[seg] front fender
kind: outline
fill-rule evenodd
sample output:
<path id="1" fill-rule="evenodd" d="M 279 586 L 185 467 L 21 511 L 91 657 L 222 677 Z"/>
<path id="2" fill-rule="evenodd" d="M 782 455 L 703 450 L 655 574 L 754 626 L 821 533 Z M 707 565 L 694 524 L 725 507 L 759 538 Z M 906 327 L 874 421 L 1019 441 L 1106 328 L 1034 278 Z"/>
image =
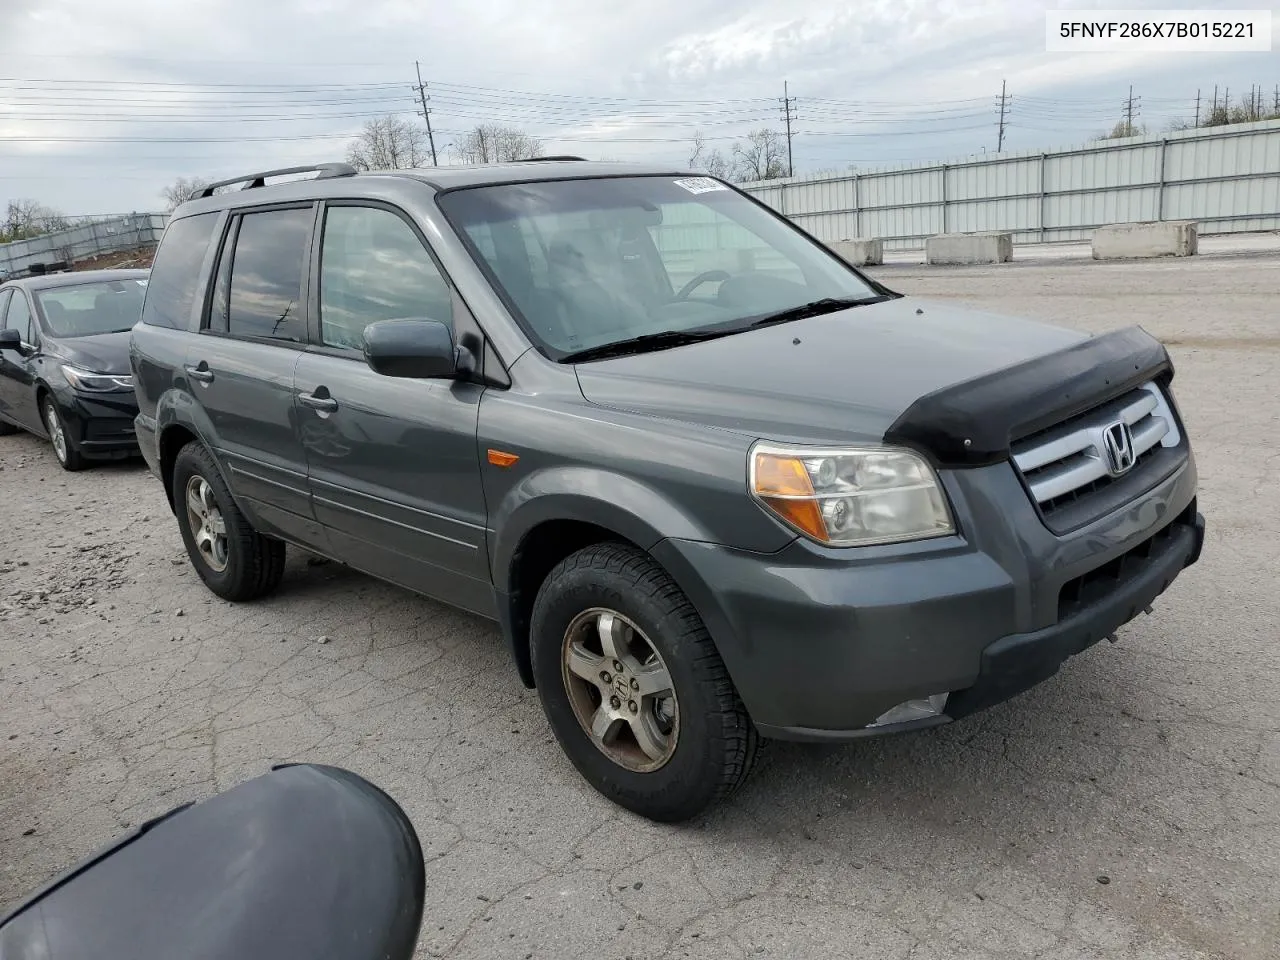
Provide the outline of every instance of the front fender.
<path id="1" fill-rule="evenodd" d="M 503 593 L 508 591 L 513 557 L 527 534 L 542 523 L 568 520 L 592 524 L 610 530 L 647 551 L 667 537 L 696 541 L 714 540 L 705 526 L 654 487 L 633 478 L 615 474 L 594 467 L 579 465 L 544 469 L 523 478 L 507 492 L 490 516 L 489 551 L 493 581 Z"/>

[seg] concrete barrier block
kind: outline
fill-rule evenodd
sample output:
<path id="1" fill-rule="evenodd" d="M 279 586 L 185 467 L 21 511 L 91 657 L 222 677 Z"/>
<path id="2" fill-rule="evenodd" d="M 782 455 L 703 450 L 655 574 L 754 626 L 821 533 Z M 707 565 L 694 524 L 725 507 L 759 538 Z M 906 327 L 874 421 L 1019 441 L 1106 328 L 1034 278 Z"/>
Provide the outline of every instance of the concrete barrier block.
<path id="1" fill-rule="evenodd" d="M 1191 221 L 1166 221 L 1158 222 L 1115 224 L 1097 228 L 1094 232 L 1092 243 L 1092 255 L 1094 259 L 1123 259 L 1173 256 L 1178 257 L 1195 255 L 1198 250 L 1198 224 Z"/>
<path id="2" fill-rule="evenodd" d="M 830 248 L 844 259 L 855 266 L 878 265 L 883 264 L 883 241 L 877 238 L 860 238 L 843 240 L 830 243 Z"/>
<path id="3" fill-rule="evenodd" d="M 966 234 L 940 234 L 926 239 L 926 262 L 930 264 L 984 264 L 1008 262 L 1012 260 L 1012 233 L 970 233 Z"/>

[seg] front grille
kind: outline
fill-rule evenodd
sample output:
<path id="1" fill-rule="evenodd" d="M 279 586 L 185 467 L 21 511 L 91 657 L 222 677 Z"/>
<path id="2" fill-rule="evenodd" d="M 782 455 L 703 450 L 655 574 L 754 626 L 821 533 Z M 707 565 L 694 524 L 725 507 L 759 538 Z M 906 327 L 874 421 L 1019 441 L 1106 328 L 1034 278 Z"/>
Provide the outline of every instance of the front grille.
<path id="1" fill-rule="evenodd" d="M 1178 446 L 1182 440 L 1170 405 L 1160 387 L 1152 381 L 1117 398 L 1013 444 L 1013 460 L 1033 498 L 1051 528 L 1055 517 L 1069 513 L 1076 520 L 1081 519 L 1081 507 L 1097 499 L 1116 483 L 1129 482 L 1153 469 L 1162 452 Z M 1105 434 L 1109 427 L 1123 421 L 1132 437 L 1132 466 L 1121 472 L 1114 471 L 1106 449 Z"/>
<path id="2" fill-rule="evenodd" d="M 1146 540 L 1102 566 L 1065 583 L 1060 590 L 1058 602 L 1058 617 L 1059 623 L 1103 600 L 1112 592 L 1128 580 L 1141 574 L 1152 561 L 1158 558 L 1171 541 L 1174 532 L 1179 526 L 1179 521 L 1174 521 Z"/>

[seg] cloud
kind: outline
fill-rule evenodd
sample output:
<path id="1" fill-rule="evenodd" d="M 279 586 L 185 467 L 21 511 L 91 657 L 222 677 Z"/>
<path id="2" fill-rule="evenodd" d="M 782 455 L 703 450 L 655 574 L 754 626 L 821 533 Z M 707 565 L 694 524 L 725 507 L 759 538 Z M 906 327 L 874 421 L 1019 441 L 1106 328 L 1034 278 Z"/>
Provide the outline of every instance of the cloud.
<path id="1" fill-rule="evenodd" d="M 797 97 L 796 156 L 801 169 L 957 155 L 995 146 L 996 100 L 1004 79 L 1013 95 L 1009 143 L 1018 148 L 1077 142 L 1113 123 L 1131 81 L 1152 121 L 1189 109 L 1197 86 L 1228 85 L 1238 90 L 1276 75 L 1276 54 L 1224 58 L 1047 54 L 1044 50 L 1044 3 L 1025 0 L 866 0 L 856 4 L 814 0 L 649 0 L 642 4 L 612 4 L 591 0 L 474 0 L 467 4 L 424 3 L 418 0 L 5 0 L 5 26 L 0 35 L 0 73 L 25 83 L 0 80 L 0 198 L 31 196 L 75 214 L 156 208 L 161 187 L 181 175 L 230 176 L 247 170 L 335 159 L 369 116 L 383 111 L 417 116 L 414 60 L 428 82 L 439 151 L 478 122 L 507 121 L 545 139 L 555 152 L 684 163 L 695 129 L 722 146 L 758 125 L 781 126 L 782 83 Z M 1154 0 L 1149 7 L 1194 6 L 1177 0 Z M 1097 2 L 1051 5 L 1097 8 Z"/>

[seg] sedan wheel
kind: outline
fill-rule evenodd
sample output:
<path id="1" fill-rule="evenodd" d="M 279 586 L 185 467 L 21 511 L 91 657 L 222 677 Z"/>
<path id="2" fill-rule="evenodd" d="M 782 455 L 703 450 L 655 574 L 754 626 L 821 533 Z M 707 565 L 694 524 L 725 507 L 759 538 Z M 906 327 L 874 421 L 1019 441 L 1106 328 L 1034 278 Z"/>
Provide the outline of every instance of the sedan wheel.
<path id="1" fill-rule="evenodd" d="M 85 461 L 73 445 L 61 416 L 52 397 L 46 397 L 42 409 L 42 415 L 47 432 L 50 438 L 51 445 L 60 464 L 65 470 L 74 471 L 82 469 Z"/>

